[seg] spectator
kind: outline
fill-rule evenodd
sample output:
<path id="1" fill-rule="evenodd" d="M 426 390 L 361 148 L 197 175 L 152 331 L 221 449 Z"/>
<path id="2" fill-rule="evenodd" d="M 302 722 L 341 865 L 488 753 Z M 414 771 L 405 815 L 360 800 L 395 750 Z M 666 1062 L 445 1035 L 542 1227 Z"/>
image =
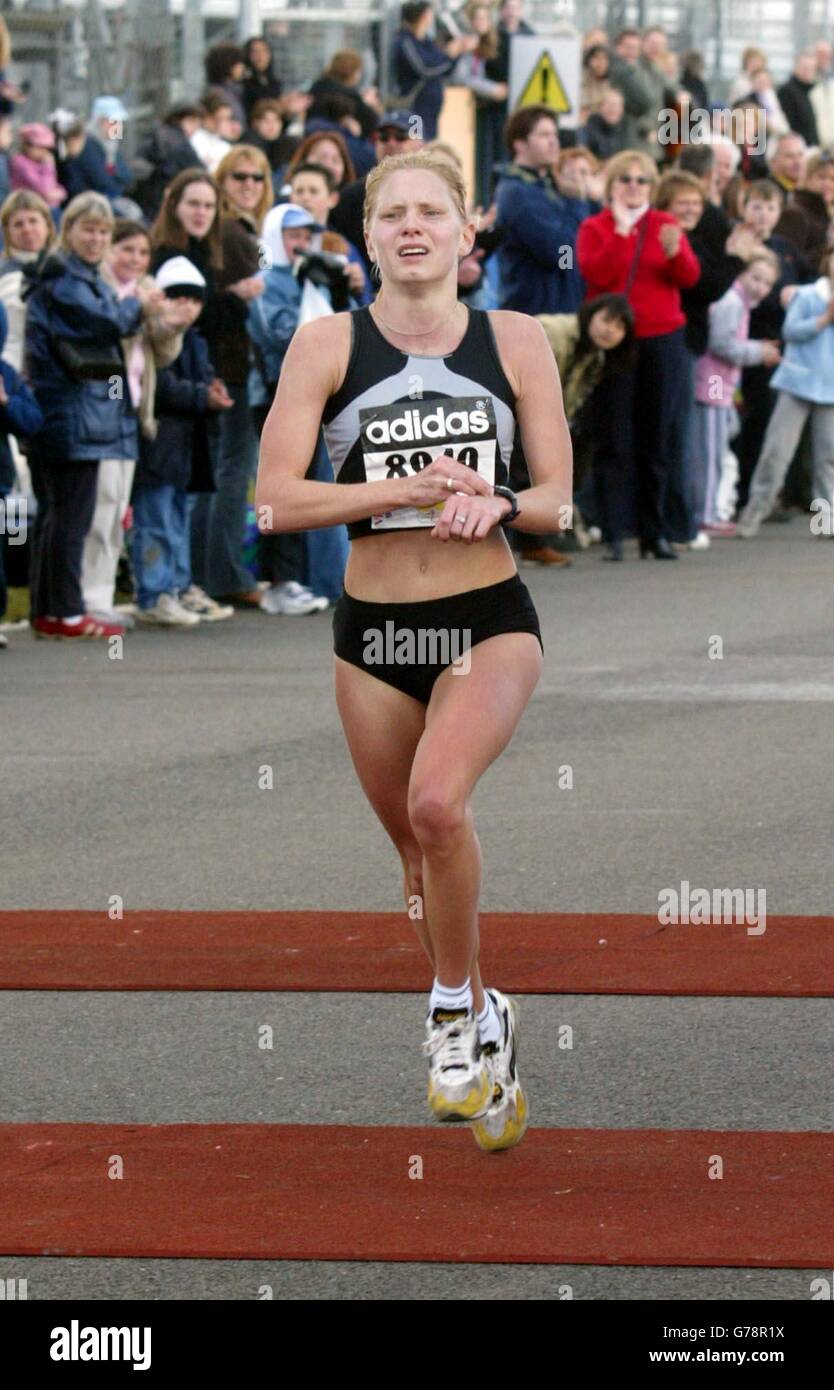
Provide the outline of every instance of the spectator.
<path id="1" fill-rule="evenodd" d="M 13 142 L 13 128 L 10 116 L 0 114 L 0 203 L 4 202 L 11 191 L 11 173 L 10 160 L 8 152 Z"/>
<path id="2" fill-rule="evenodd" d="M 727 136 L 715 135 L 711 143 L 713 155 L 713 172 L 712 185 L 709 198 L 713 205 L 724 208 L 728 215 L 735 216 L 735 208 L 732 212 L 726 207 L 725 199 L 736 176 L 741 156 L 740 149 Z"/>
<path id="3" fill-rule="evenodd" d="M 191 139 L 201 127 L 206 113 L 201 105 L 194 103 L 183 103 L 170 109 L 159 124 L 147 135 L 139 147 L 138 158 L 142 172 L 134 194 L 147 220 L 153 223 L 161 207 L 166 187 L 177 174 L 200 163 Z"/>
<path id="4" fill-rule="evenodd" d="M 752 73 L 751 91 L 746 96 L 753 96 L 765 112 L 768 137 L 777 137 L 787 134 L 791 128 L 783 110 L 769 70 L 763 65 Z"/>
<path id="5" fill-rule="evenodd" d="M 656 121 L 658 109 L 654 104 L 654 90 L 644 67 L 640 62 L 641 46 L 639 31 L 632 29 L 623 29 L 616 38 L 609 73 L 609 82 L 623 94 L 628 148 L 646 148 L 646 130 Z"/>
<path id="6" fill-rule="evenodd" d="M 645 83 L 651 95 L 651 102 L 641 133 L 653 158 L 660 162 L 663 152 L 657 145 L 657 126 L 659 111 L 675 106 L 675 92 L 672 87 L 667 69 L 668 41 L 664 30 L 653 26 L 644 32 L 639 66 Z"/>
<path id="7" fill-rule="evenodd" d="M 748 235 L 736 261 L 739 273 L 755 251 L 767 249 L 776 254 L 780 269 L 779 278 L 771 293 L 751 309 L 750 338 L 776 341 L 780 338 L 784 317 L 781 292 L 787 287 L 808 280 L 811 273 L 803 258 L 790 241 L 774 232 L 782 210 L 780 191 L 770 180 L 760 180 L 749 185 L 742 195 L 740 207 L 743 231 Z M 775 398 L 769 388 L 773 368 L 763 364 L 743 369 L 741 389 L 742 396 L 741 427 L 734 449 L 739 463 L 739 502 L 746 503 L 749 481 L 759 455 Z"/>
<path id="8" fill-rule="evenodd" d="M 58 182 L 53 152 L 56 143 L 54 133 L 43 123 L 31 123 L 20 128 L 21 151 L 10 157 L 11 185 L 14 190 L 28 190 L 36 193 L 52 208 L 57 208 L 63 203 L 67 195 L 67 189 Z"/>
<path id="9" fill-rule="evenodd" d="M 224 91 L 216 88 L 208 90 L 200 102 L 204 113 L 199 127 L 189 138 L 200 163 L 212 174 L 230 149 L 236 135 L 236 124 L 231 105 Z"/>
<path id="10" fill-rule="evenodd" d="M 585 300 L 576 314 L 539 316 L 558 366 L 566 416 L 571 435 L 574 457 L 574 499 L 573 530 L 582 549 L 589 543 L 581 506 L 590 514 L 594 510 L 592 468 L 594 428 L 595 392 L 604 379 L 618 374 L 632 365 L 634 353 L 634 319 L 629 303 L 623 296 L 611 294 Z M 524 549 L 524 558 L 546 562 L 545 557 L 536 555 L 535 550 Z M 526 538 L 535 545 L 541 537 Z"/>
<path id="11" fill-rule="evenodd" d="M 577 247 L 579 268 L 586 281 L 590 299 L 605 292 L 625 294 L 634 311 L 637 348 L 635 369 L 607 383 L 600 407 L 601 428 L 594 463 L 599 486 L 607 559 L 622 560 L 622 540 L 630 511 L 628 492 L 637 462 L 636 519 L 642 557 L 650 553 L 658 559 L 677 559 L 665 534 L 664 504 L 667 480 L 680 470 L 674 451 L 680 446 L 673 427 L 686 377 L 686 353 L 680 291 L 693 285 L 700 275 L 698 263 L 681 228 L 669 214 L 650 208 L 650 197 L 658 181 L 653 161 L 641 152 L 627 150 L 610 161 L 606 169 L 605 194 L 608 206 L 580 226 Z"/>
<path id="12" fill-rule="evenodd" d="M 294 137 L 285 135 L 280 103 L 272 99 L 262 99 L 251 110 L 251 129 L 246 132 L 245 143 L 256 147 L 263 151 L 268 161 L 273 175 L 282 170 L 300 142 Z M 273 190 L 278 192 L 273 178 Z"/>
<path id="13" fill-rule="evenodd" d="M 768 177 L 769 171 L 765 153 L 767 116 L 756 95 L 752 94 L 734 103 L 732 110 L 732 134 L 740 153 L 738 171 L 741 177 L 740 184 Z"/>
<path id="14" fill-rule="evenodd" d="M 802 183 L 807 155 L 806 145 L 802 136 L 794 132 L 779 137 L 769 164 L 769 176 L 782 192 L 783 202 Z"/>
<path id="15" fill-rule="evenodd" d="M 297 167 L 290 181 L 290 202 L 308 212 L 316 223 L 323 227 L 321 249 L 332 254 L 344 254 L 347 258 L 350 293 L 359 306 L 372 302 L 373 294 L 364 261 L 358 249 L 340 234 L 327 230 L 329 217 L 339 198 L 332 175 L 325 167 L 311 162 Z"/>
<path id="16" fill-rule="evenodd" d="M 214 288 L 198 326 L 207 340 L 211 360 L 227 391 L 231 406 L 219 415 L 213 492 L 197 499 L 193 505 L 192 526 L 193 565 L 197 581 L 213 598 L 243 606 L 257 607 L 260 594 L 242 560 L 249 488 L 257 468 L 257 443 L 248 402 L 247 383 L 250 366 L 246 328 L 249 303 L 262 292 L 260 233 L 272 200 L 271 172 L 264 154 L 253 146 L 236 145 L 216 169 L 216 180 L 220 193 L 220 228 L 222 263 L 215 271 Z"/>
<path id="17" fill-rule="evenodd" d="M 36 277 L 40 263 L 49 252 L 56 231 L 48 207 L 39 195 L 28 190 L 20 190 L 11 194 L 0 208 L 0 226 L 4 248 L 3 258 L 0 262 L 0 300 L 7 313 L 7 332 L 1 357 L 19 371 L 23 370 L 26 307 L 23 297 L 27 272 L 31 269 Z"/>
<path id="18" fill-rule="evenodd" d="M 298 325 L 302 294 L 301 279 L 293 273 L 293 262 L 298 255 L 311 250 L 313 235 L 324 229 L 302 208 L 291 203 L 275 207 L 267 218 L 264 229 L 264 244 L 267 254 L 267 269 L 261 273 L 265 288 L 262 296 L 254 301 L 249 312 L 249 331 L 255 346 L 257 368 L 253 373 L 250 388 L 257 432 L 261 432 L 274 396 L 285 354 Z M 284 533 L 267 536 L 263 548 L 265 566 L 269 571 L 270 587 L 261 600 L 264 611 L 289 616 L 302 616 L 327 607 L 327 596 L 315 594 L 301 582 L 305 564 L 305 537 L 300 533 Z M 308 472 L 311 477 L 316 473 L 318 460 L 314 459 Z"/>
<path id="19" fill-rule="evenodd" d="M 509 88 L 512 40 L 515 35 L 534 35 L 536 30 L 523 19 L 524 7 L 524 0 L 503 0 L 499 7 L 499 18 L 497 27 L 498 49 L 496 56 L 487 64 L 487 76 L 492 80 L 505 83 Z"/>
<path id="20" fill-rule="evenodd" d="M 231 403 L 209 360 L 205 339 L 193 327 L 205 304 L 206 280 L 188 258 L 181 256 L 168 259 L 157 273 L 156 284 L 170 302 L 185 334 L 180 353 L 158 375 L 154 399 L 155 416 L 153 434 L 143 439 L 133 492 L 132 560 L 137 589 L 137 620 L 142 625 L 186 628 L 231 617 L 234 609 L 213 604 L 192 581 L 189 538 L 189 492 L 201 454 L 207 452 L 206 418 L 209 412 L 223 412 Z"/>
<path id="21" fill-rule="evenodd" d="M 792 75 L 777 91 L 782 108 L 792 131 L 801 136 L 807 146 L 816 146 L 819 141 L 815 113 L 811 98 L 811 93 L 817 80 L 817 58 L 812 48 L 800 54 L 797 58 Z"/>
<path id="22" fill-rule="evenodd" d="M 329 226 L 342 235 L 360 251 L 367 270 L 370 272 L 371 264 L 364 237 L 363 216 L 365 182 L 363 178 L 341 186 L 338 201 L 329 218 Z M 377 159 L 381 160 L 387 156 L 422 148 L 423 142 L 414 135 L 417 119 L 412 112 L 405 110 L 393 110 L 383 116 L 373 138 Z"/>
<path id="23" fill-rule="evenodd" d="M 360 128 L 353 113 L 354 105 L 348 96 L 333 94 L 320 97 L 316 116 L 309 116 L 305 123 L 305 131 L 308 139 L 314 134 L 338 133 L 344 143 L 356 176 L 363 176 L 370 171 L 375 161 L 372 143 L 356 133 Z"/>
<path id="24" fill-rule="evenodd" d="M 444 96 L 444 81 L 453 71 L 457 59 L 464 53 L 474 51 L 479 41 L 475 35 L 465 35 L 450 42 L 444 51 L 429 36 L 434 20 L 433 6 L 426 0 L 406 0 L 401 9 L 401 28 L 395 37 L 392 58 L 394 82 L 404 107 L 411 109 L 422 123 L 420 137 L 427 141 L 435 138 Z"/>
<path id="25" fill-rule="evenodd" d="M 810 99 L 816 121 L 819 142 L 822 147 L 834 148 L 834 67 L 832 63 L 834 49 L 828 40 L 820 40 L 814 47 L 817 66 L 817 82 L 810 94 Z"/>
<path id="26" fill-rule="evenodd" d="M 0 521 L 4 523 L 0 527 L 0 620 L 5 613 L 7 602 L 4 553 L 7 542 L 5 519 L 6 499 L 15 485 L 16 477 L 15 454 L 12 450 L 11 439 L 22 440 L 38 432 L 43 423 L 43 416 L 34 396 L 17 371 L 5 358 L 7 320 L 4 306 L 0 302 Z M 5 641 L 0 644 L 0 649 L 6 645 Z"/>
<path id="27" fill-rule="evenodd" d="M 255 107 L 259 102 L 266 100 L 277 102 L 282 97 L 283 85 L 273 69 L 273 54 L 268 40 L 261 35 L 248 39 L 244 47 L 244 55 L 247 71 L 242 87 L 242 99 L 248 122 L 252 125 L 252 114 Z"/>
<path id="28" fill-rule="evenodd" d="M 583 286 L 574 264 L 574 247 L 578 227 L 591 210 L 588 199 L 561 196 L 550 172 L 560 148 L 555 115 L 547 107 L 529 106 L 515 112 L 505 127 L 505 143 L 512 162 L 506 167 L 496 188 L 497 225 L 504 235 L 498 252 L 501 278 L 501 307 L 532 314 L 572 312 L 582 300 Z"/>
<path id="29" fill-rule="evenodd" d="M 675 168 L 696 177 L 704 197 L 702 212 L 691 228 L 683 227 L 702 271 L 698 280 L 692 287 L 682 291 L 681 298 L 686 320 L 685 338 L 688 351 L 697 359 L 706 352 L 709 332 L 708 307 L 727 291 L 738 273 L 737 248 L 743 249 L 746 244 L 740 229 L 735 231 L 724 209 L 710 200 L 710 193 L 714 186 L 717 145 L 691 144 L 683 147 Z M 754 249 L 750 241 L 748 250 Z"/>
<path id="30" fill-rule="evenodd" d="M 580 95 L 580 125 L 586 125 L 590 115 L 599 111 L 605 96 L 612 90 L 609 77 L 611 63 L 609 50 L 607 44 L 597 44 L 585 50 L 582 60 L 582 73 Z"/>
<path id="31" fill-rule="evenodd" d="M 100 96 L 95 99 L 83 144 L 78 152 L 64 159 L 60 171 L 70 199 L 84 191 L 94 191 L 102 194 L 112 202 L 125 196 L 133 181 L 133 175 L 121 151 L 128 112 L 119 98 L 112 96 Z"/>
<path id="32" fill-rule="evenodd" d="M 180 353 L 183 326 L 168 310 L 147 272 L 151 257 L 150 234 L 142 224 L 122 218 L 114 226 L 110 248 L 102 268 L 102 277 L 112 286 L 119 300 L 141 293 L 145 298 L 147 314 L 138 332 L 122 341 L 121 350 L 126 369 L 126 389 L 138 421 L 139 444 L 156 430 L 153 410 L 157 366 L 166 366 Z M 135 465 L 135 455 L 101 459 L 99 463 L 94 516 L 83 547 L 81 584 L 86 612 L 108 623 L 120 621 L 113 609 L 117 568 L 123 545 L 123 528 L 128 508 Z"/>
<path id="33" fill-rule="evenodd" d="M 341 193 L 348 185 L 356 182 L 356 173 L 345 142 L 341 134 L 335 130 L 314 133 L 306 137 L 296 149 L 285 171 L 285 182 L 291 179 L 296 168 L 303 163 L 315 162 L 329 169 L 335 181 L 337 190 Z"/>
<path id="34" fill-rule="evenodd" d="M 759 47 L 749 46 L 742 52 L 741 69 L 731 83 L 728 94 L 728 101 L 732 103 L 750 94 L 753 89 L 753 77 L 756 72 L 767 65 L 767 59 L 765 53 Z"/>
<path id="35" fill-rule="evenodd" d="M 63 215 L 59 253 L 46 260 L 28 304 L 26 330 L 27 373 L 45 421 L 30 440 L 30 452 L 38 458 L 46 493 L 46 505 L 32 586 L 32 628 L 35 636 L 62 638 L 103 638 L 124 633 L 121 625 L 100 622 L 85 613 L 80 583 L 82 550 L 95 507 L 98 460 L 103 457 L 136 457 L 136 418 L 126 390 L 113 391 L 113 378 L 124 380 L 125 370 L 119 342 L 137 331 L 143 316 L 142 293 L 119 300 L 99 272 L 109 246 L 114 217 L 108 200 L 99 193 L 83 193 L 71 201 Z"/>
<path id="36" fill-rule="evenodd" d="M 492 197 L 495 164 L 499 156 L 503 118 L 509 89 L 507 82 L 497 81 L 488 75 L 489 66 L 495 60 L 498 50 L 498 33 L 493 21 L 493 8 L 482 0 L 470 0 L 462 13 L 479 41 L 476 49 L 461 55 L 451 77 L 452 84 L 466 87 L 473 92 L 475 100 L 475 197 L 478 204 L 487 205 Z"/>
<path id="37" fill-rule="evenodd" d="M 584 137 L 588 147 L 597 158 L 604 162 L 628 147 L 627 123 L 625 118 L 623 94 L 621 90 L 609 87 L 600 102 L 599 109 L 591 113 L 586 124 Z"/>
<path id="38" fill-rule="evenodd" d="M 808 160 L 802 186 L 806 189 L 815 192 L 822 200 L 829 221 L 834 221 L 834 151 L 824 151 L 814 155 Z"/>
<path id="39" fill-rule="evenodd" d="M 242 83 L 247 71 L 244 52 L 237 44 L 229 42 L 219 42 L 208 48 L 204 58 L 204 64 L 207 88 L 223 93 L 231 113 L 228 139 L 232 142 L 239 140 L 246 125 L 246 111 L 244 105 Z"/>
<path id="40" fill-rule="evenodd" d="M 701 110 L 709 110 L 710 106 L 709 93 L 704 81 L 705 63 L 703 54 L 697 50 L 688 50 L 681 57 L 680 85 L 691 94 L 693 106 Z"/>
<path id="41" fill-rule="evenodd" d="M 0 115 L 13 115 L 16 104 L 25 100 L 25 93 L 17 84 L 9 80 L 7 73 L 7 69 L 12 59 L 11 40 L 8 27 L 4 18 L 0 15 Z"/>
<path id="42" fill-rule="evenodd" d="M 775 366 L 780 357 L 778 341 L 749 340 L 750 310 L 771 293 L 779 275 L 778 259 L 768 250 L 758 250 L 750 257 L 747 266 L 719 300 L 710 306 L 707 345 L 696 366 L 695 520 L 710 535 L 732 535 L 736 527 L 720 514 L 718 496 L 727 490 L 724 474 L 726 456 L 735 418 L 734 395 L 739 383 L 743 366 Z"/>
<path id="43" fill-rule="evenodd" d="M 834 154 L 823 152 L 811 156 L 808 160 L 801 186 L 791 192 L 776 227 L 776 234 L 784 237 L 794 245 L 809 265 L 817 265 L 828 243 L 834 208 Z"/>
<path id="44" fill-rule="evenodd" d="M 360 87 L 364 63 L 360 52 L 350 49 L 335 52 L 325 72 L 311 85 L 310 94 L 314 99 L 307 113 L 308 121 L 325 112 L 322 103 L 325 97 L 339 96 L 348 100 L 353 126 L 346 127 L 354 134 L 368 141 L 377 125 L 379 100 L 375 90 L 369 89 L 368 93 L 374 104 L 370 105 L 361 92 Z"/>
<path id="45" fill-rule="evenodd" d="M 834 247 L 829 247 L 823 255 L 820 279 L 799 289 L 791 300 L 784 323 L 782 335 L 786 344 L 784 356 L 771 379 L 777 398 L 751 482 L 748 501 L 739 518 L 738 536 L 752 539 L 772 509 L 787 474 L 806 423 L 810 420 L 813 461 L 813 496 L 830 502 L 834 495 L 834 292 Z"/>

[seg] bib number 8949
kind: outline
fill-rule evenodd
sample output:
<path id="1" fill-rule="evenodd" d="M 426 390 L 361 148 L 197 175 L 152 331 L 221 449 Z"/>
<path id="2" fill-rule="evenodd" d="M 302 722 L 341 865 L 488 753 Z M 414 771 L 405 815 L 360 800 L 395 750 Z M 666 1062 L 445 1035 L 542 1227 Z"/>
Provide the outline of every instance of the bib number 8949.
<path id="1" fill-rule="evenodd" d="M 409 470 L 413 473 L 420 471 L 430 465 L 434 457 L 426 451 L 417 451 L 407 456 L 403 454 L 396 454 L 390 455 L 385 459 L 386 478 L 401 477 L 407 476 Z M 445 451 L 459 462 L 477 471 L 479 458 L 478 449 L 473 446 L 464 446 L 456 454 L 452 448 Z"/>

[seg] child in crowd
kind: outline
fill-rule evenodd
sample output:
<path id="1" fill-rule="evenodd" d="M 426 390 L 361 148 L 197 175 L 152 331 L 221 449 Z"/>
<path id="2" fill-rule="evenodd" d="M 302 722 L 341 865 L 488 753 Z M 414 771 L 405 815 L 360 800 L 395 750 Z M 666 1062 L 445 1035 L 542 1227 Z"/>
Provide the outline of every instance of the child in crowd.
<path id="1" fill-rule="evenodd" d="M 751 312 L 749 337 L 754 340 L 779 340 L 784 319 L 781 295 L 785 287 L 811 280 L 812 272 L 795 246 L 785 238 L 773 233 L 783 207 L 780 188 L 769 179 L 758 179 L 743 189 L 740 202 L 741 222 L 733 243 L 739 256 L 738 269 L 740 274 L 754 251 L 768 249 L 778 257 L 780 275 L 771 291 Z M 750 479 L 761 449 L 766 429 L 775 401 L 770 385 L 773 367 L 764 363 L 744 368 L 741 383 L 741 428 L 735 447 L 739 465 L 739 501 L 745 502 Z"/>
<path id="2" fill-rule="evenodd" d="M 265 220 L 262 237 L 267 267 L 262 273 L 266 290 L 249 304 L 248 328 L 257 364 L 250 377 L 250 401 L 259 435 L 273 400 L 285 354 L 298 325 L 303 289 L 292 268 L 296 257 L 312 250 L 314 236 L 325 229 L 310 212 L 293 203 L 275 206 Z M 308 567 L 309 554 L 320 532 L 274 534 L 264 537 L 261 550 L 263 566 L 272 584 L 260 602 L 265 612 L 296 616 L 322 610 L 338 597 L 347 556 L 346 528 L 327 528 L 327 544 L 338 547 L 327 573 L 328 593 L 316 592 L 302 582 Z M 327 480 L 327 465 L 321 440 L 307 477 Z M 327 286 L 320 286 L 321 293 L 329 300 Z"/>
<path id="3" fill-rule="evenodd" d="M 289 182 L 291 202 L 303 208 L 325 229 L 321 236 L 321 250 L 328 252 L 347 255 L 348 264 L 348 281 L 351 295 L 359 307 L 369 304 L 373 298 L 373 292 L 360 251 L 349 241 L 337 233 L 327 230 L 327 222 L 331 211 L 339 200 L 335 177 L 330 170 L 319 164 L 306 162 L 296 168 Z"/>
<path id="4" fill-rule="evenodd" d="M 11 184 L 12 189 L 28 189 L 39 194 L 51 209 L 59 207 L 66 199 L 67 191 L 57 180 L 54 153 L 56 141 L 53 131 L 45 124 L 36 122 L 22 126 L 19 132 L 21 151 L 10 156 Z"/>
<path id="5" fill-rule="evenodd" d="M 770 383 L 778 395 L 760 455 L 750 483 L 749 499 L 739 519 L 738 536 L 752 539 L 771 509 L 782 486 L 806 422 L 810 416 L 813 465 L 813 497 L 824 499 L 829 506 L 834 504 L 834 246 L 825 251 L 820 267 L 822 274 L 815 283 L 801 287 L 791 299 L 783 329 L 786 351 Z"/>
<path id="6" fill-rule="evenodd" d="M 109 621 L 119 621 L 113 611 L 116 574 L 123 541 L 123 528 L 129 502 L 136 458 L 104 457 L 99 461 L 95 513 L 85 541 L 82 560 L 82 589 L 86 610 Z M 181 302 L 166 303 L 144 320 L 138 332 L 122 342 L 130 403 L 138 418 L 140 438 L 152 438 L 156 430 L 154 407 L 157 366 L 164 367 L 173 362 L 181 350 L 183 329 L 190 320 L 180 312 Z M 149 233 L 141 224 L 122 218 L 115 225 L 103 274 L 120 300 L 137 293 L 139 287 L 148 296 L 158 287 L 147 273 L 151 257 Z"/>
<path id="7" fill-rule="evenodd" d="M 726 468 L 727 449 L 735 413 L 733 399 L 744 367 L 757 366 L 774 367 L 780 359 L 778 340 L 750 340 L 749 333 L 751 311 L 770 294 L 780 274 L 779 260 L 772 252 L 762 249 L 753 253 L 745 269 L 723 296 L 709 307 L 709 350 L 697 360 L 695 379 L 695 523 L 711 535 L 732 535 L 736 527 L 719 516 L 717 501 Z"/>
<path id="8" fill-rule="evenodd" d="M 221 609 L 198 590 L 195 602 L 190 560 L 189 491 L 201 459 L 208 451 L 206 420 L 208 412 L 229 409 L 232 400 L 209 360 L 206 340 L 193 327 L 206 301 L 206 279 L 187 256 L 167 259 L 155 276 L 157 287 L 176 305 L 179 325 L 185 334 L 181 351 L 173 362 L 159 371 L 155 389 L 156 427 L 153 437 L 143 437 L 132 496 L 133 514 L 131 553 L 138 598 L 137 622 L 146 626 L 187 628 L 233 615 L 232 607 Z"/>
<path id="9" fill-rule="evenodd" d="M 34 395 L 15 369 L 1 357 L 6 338 L 7 318 L 5 309 L 0 302 L 0 620 L 5 612 L 7 599 L 4 550 L 12 530 L 11 524 L 7 524 L 6 501 L 16 483 L 16 471 L 10 443 L 10 436 L 25 437 L 37 432 L 43 423 L 43 417 Z M 0 632 L 0 649 L 6 646 L 5 636 Z"/>
<path id="10" fill-rule="evenodd" d="M 574 449 L 574 491 L 573 528 L 580 548 L 585 548 L 591 539 L 584 522 L 593 518 L 597 511 L 591 469 L 592 403 L 595 390 L 603 378 L 629 368 L 634 352 L 634 315 L 626 297 L 612 292 L 584 302 L 577 313 L 538 316 L 556 360 L 561 381 L 566 416 Z M 515 533 L 524 561 L 545 564 L 565 564 L 568 558 L 538 537 Z"/>

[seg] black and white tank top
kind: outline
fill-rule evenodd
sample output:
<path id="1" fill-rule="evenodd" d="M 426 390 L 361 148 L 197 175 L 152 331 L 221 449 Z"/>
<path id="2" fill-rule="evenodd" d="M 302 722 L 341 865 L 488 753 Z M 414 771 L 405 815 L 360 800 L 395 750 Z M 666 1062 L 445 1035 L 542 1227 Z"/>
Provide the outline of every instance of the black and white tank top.
<path id="1" fill-rule="evenodd" d="M 322 419 L 324 437 L 337 483 L 374 482 L 418 472 L 444 452 L 477 471 L 492 485 L 506 485 L 516 430 L 514 394 L 502 368 L 487 311 L 470 309 L 467 330 L 457 349 L 446 357 L 426 357 L 403 352 L 386 341 L 366 307 L 351 313 L 352 343 L 345 381 L 327 403 Z M 444 504 L 425 508 L 401 507 L 348 525 L 349 538 L 403 529 L 432 527 Z"/>

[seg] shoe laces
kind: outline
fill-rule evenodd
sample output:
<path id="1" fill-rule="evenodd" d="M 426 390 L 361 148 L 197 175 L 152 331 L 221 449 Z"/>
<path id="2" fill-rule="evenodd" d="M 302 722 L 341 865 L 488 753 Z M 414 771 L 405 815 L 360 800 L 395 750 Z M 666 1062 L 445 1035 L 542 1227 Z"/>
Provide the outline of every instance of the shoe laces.
<path id="1" fill-rule="evenodd" d="M 462 1029 L 464 1020 L 459 1019 L 433 1026 L 432 1033 L 423 1045 L 423 1051 L 426 1056 L 437 1057 L 437 1068 L 443 1071 L 454 1068 L 467 1068 L 471 1062 L 471 1050 L 463 1036 Z"/>

